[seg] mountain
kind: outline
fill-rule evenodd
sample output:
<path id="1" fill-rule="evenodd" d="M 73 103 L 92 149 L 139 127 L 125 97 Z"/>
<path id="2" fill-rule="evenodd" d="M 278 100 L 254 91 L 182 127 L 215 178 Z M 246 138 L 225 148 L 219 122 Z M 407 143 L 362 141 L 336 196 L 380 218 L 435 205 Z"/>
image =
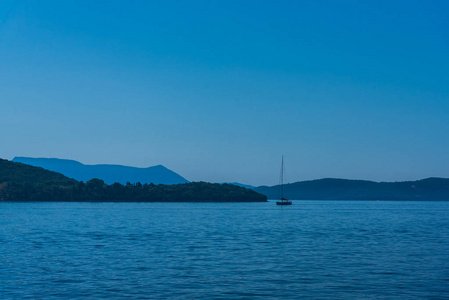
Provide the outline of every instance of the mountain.
<path id="1" fill-rule="evenodd" d="M 196 182 L 172 185 L 141 184 L 141 183 L 123 185 L 119 183 L 108 185 L 101 179 L 91 179 L 85 183 L 74 180 L 55 172 L 16 162 L 0 159 L 0 201 L 63 201 L 116 202 L 267 202 L 267 197 L 252 190 L 228 184 L 214 184 L 202 182 Z"/>
<path id="2" fill-rule="evenodd" d="M 105 164 L 95 165 L 85 165 L 77 161 L 64 159 L 50 158 L 41 158 L 15 157 L 12 161 L 39 167 L 52 171 L 60 173 L 70 178 L 86 182 L 94 178 L 102 179 L 105 183 L 110 184 L 117 182 L 123 184 L 128 182 L 135 183 L 172 184 L 187 183 L 188 181 L 176 173 L 168 169 L 161 165 L 145 168 L 141 168 L 118 165 L 109 165 Z"/>
<path id="3" fill-rule="evenodd" d="M 359 180 L 354 180 L 326 178 L 324 179 L 298 182 L 284 185 L 284 194 L 286 198 L 300 200 L 449 200 L 449 179 L 441 178 L 429 178 L 415 181 L 395 182 L 378 182 Z M 261 186 L 253 189 L 271 199 L 279 199 L 280 186 Z"/>

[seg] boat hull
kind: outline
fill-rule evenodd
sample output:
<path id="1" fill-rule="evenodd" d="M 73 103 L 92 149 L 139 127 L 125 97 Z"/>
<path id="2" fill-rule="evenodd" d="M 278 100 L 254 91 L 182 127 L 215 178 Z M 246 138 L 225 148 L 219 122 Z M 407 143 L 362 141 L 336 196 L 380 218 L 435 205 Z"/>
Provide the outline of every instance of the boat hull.
<path id="1" fill-rule="evenodd" d="M 290 201 L 277 201 L 276 204 L 279 205 L 292 205 L 292 202 Z"/>

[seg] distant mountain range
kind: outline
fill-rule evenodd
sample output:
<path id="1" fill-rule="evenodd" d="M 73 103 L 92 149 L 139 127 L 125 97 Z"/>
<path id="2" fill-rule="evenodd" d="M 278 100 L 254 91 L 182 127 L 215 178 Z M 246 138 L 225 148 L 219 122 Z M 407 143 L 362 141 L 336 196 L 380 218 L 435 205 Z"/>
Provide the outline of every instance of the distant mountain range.
<path id="1" fill-rule="evenodd" d="M 335 179 L 327 178 L 316 180 L 298 182 L 284 185 L 284 196 L 289 199 L 298 200 L 449 200 L 449 179 L 441 178 L 429 178 L 415 181 L 395 182 L 378 182 L 359 180 Z M 278 199 L 280 195 L 280 186 L 260 186 L 253 189 L 255 191 L 265 195 L 270 199 Z"/>
<path id="2" fill-rule="evenodd" d="M 324 179 L 298 182 L 284 185 L 284 196 L 289 199 L 296 200 L 445 200 L 449 200 L 449 179 L 439 178 L 429 178 L 415 181 L 395 182 L 377 182 L 369 181 L 326 178 Z M 39 167 L 62 174 L 73 179 L 86 182 L 94 178 L 98 178 L 109 184 L 116 182 L 123 184 L 130 183 L 176 184 L 189 182 L 184 178 L 161 165 L 147 168 L 140 168 L 117 165 L 86 165 L 73 160 L 50 158 L 15 157 L 12 161 Z M 272 199 L 278 199 L 280 195 L 280 186 L 261 186 L 257 187 L 233 182 L 229 184 L 251 189 Z"/>
<path id="3" fill-rule="evenodd" d="M 70 178 L 80 181 L 86 182 L 94 178 L 102 179 L 107 184 L 112 184 L 116 182 L 123 184 L 128 182 L 133 183 L 139 182 L 143 184 L 147 183 L 160 184 L 173 184 L 188 183 L 188 180 L 161 165 L 145 168 L 141 168 L 118 165 L 110 165 L 106 164 L 94 165 L 85 165 L 77 161 L 64 159 L 50 158 L 15 157 L 12 161 L 44 168 L 44 169 L 60 173 Z"/>

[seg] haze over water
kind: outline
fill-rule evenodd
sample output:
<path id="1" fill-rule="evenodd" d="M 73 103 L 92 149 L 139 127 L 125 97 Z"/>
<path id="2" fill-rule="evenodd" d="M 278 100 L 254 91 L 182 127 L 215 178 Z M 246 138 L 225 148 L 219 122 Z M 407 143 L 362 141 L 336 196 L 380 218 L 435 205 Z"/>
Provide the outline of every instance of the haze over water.
<path id="1" fill-rule="evenodd" d="M 261 203 L 0 203 L 0 299 L 119 298 L 131 297 L 192 299 L 197 298 L 232 299 L 259 297 L 269 298 L 346 299 L 448 299 L 449 292 L 449 202 L 317 201 L 295 201 L 291 207 L 277 207 L 273 202 Z"/>

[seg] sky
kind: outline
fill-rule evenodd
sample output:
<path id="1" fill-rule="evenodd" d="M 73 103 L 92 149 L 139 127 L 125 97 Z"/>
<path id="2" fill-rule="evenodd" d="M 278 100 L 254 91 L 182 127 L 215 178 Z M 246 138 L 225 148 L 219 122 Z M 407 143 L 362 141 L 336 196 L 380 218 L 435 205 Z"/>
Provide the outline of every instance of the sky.
<path id="1" fill-rule="evenodd" d="M 0 158 L 11 159 L 16 156 L 66 158 L 89 164 L 116 164 L 145 167 L 161 164 L 191 181 L 234 182 L 255 185 L 278 185 L 281 157 L 285 156 L 285 180 L 291 182 L 331 177 L 380 181 L 415 180 L 430 177 L 449 177 L 449 1 L 384 0 L 370 1 L 210 1 L 101 1 L 1 0 L 0 5 Z"/>

